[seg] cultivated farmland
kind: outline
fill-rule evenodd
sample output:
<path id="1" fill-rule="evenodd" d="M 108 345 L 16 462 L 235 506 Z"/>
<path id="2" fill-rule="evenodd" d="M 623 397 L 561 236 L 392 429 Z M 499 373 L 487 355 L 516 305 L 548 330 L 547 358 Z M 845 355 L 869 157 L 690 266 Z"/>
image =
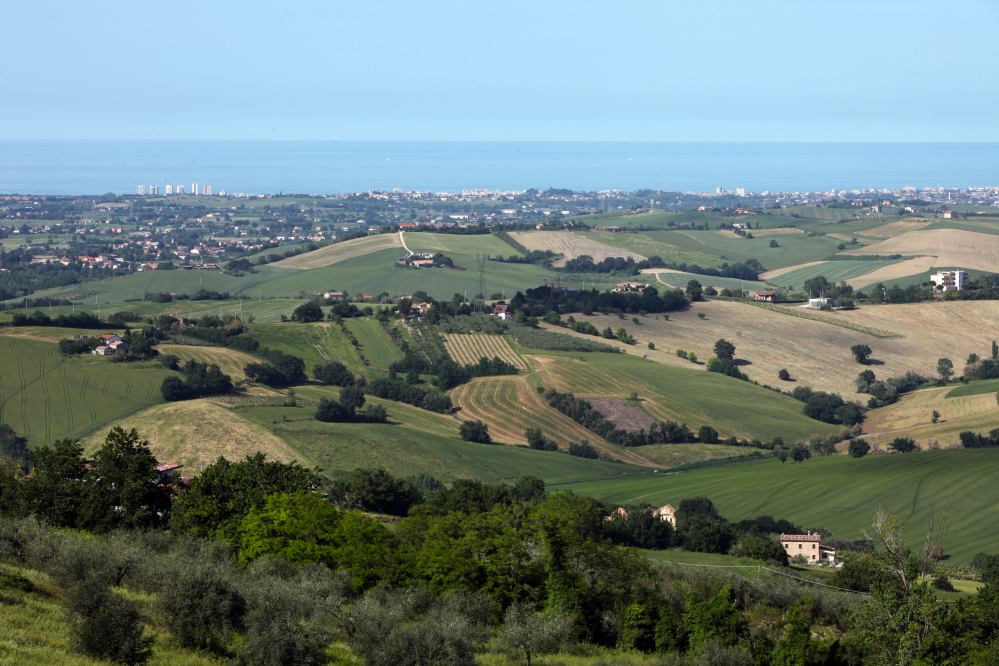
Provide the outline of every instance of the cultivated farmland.
<path id="1" fill-rule="evenodd" d="M 192 359 L 200 362 L 218 365 L 223 373 L 230 375 L 233 381 L 245 379 L 244 368 L 246 364 L 260 362 L 257 358 L 245 353 L 222 347 L 163 344 L 156 347 L 161 354 L 173 354 L 185 362 Z"/>
<path id="2" fill-rule="evenodd" d="M 767 277 L 769 282 L 790 289 L 801 289 L 805 281 L 818 276 L 823 276 L 830 282 L 849 281 L 853 278 L 861 277 L 878 270 L 900 262 L 889 260 L 880 261 L 872 260 L 856 260 L 854 261 L 836 261 L 816 262 L 789 270 L 781 271 L 779 275 Z"/>
<path id="3" fill-rule="evenodd" d="M 460 365 L 469 365 L 477 363 L 483 357 L 491 359 L 497 357 L 513 365 L 522 370 L 526 370 L 527 366 L 521 357 L 513 351 L 506 339 L 502 336 L 473 334 L 449 334 L 444 336 L 446 349 L 454 361 Z"/>
<path id="4" fill-rule="evenodd" d="M 999 425 L 999 404 L 994 391 L 978 394 L 951 396 L 951 392 L 957 390 L 949 386 L 918 391 L 902 397 L 899 402 L 870 412 L 864 423 L 864 430 L 870 442 L 879 442 L 883 450 L 887 448 L 887 444 L 896 437 L 903 436 L 911 437 L 924 447 L 928 439 L 936 439 L 942 449 L 959 442 L 959 432 L 966 431 L 986 433 Z M 932 423 L 932 414 L 935 410 L 940 414 L 939 423 Z M 972 389 L 977 382 L 973 382 L 967 386 Z"/>
<path id="5" fill-rule="evenodd" d="M 637 478 L 580 483 L 567 485 L 573 492 L 620 504 L 647 503 L 658 506 L 697 496 L 709 497 L 723 516 L 734 521 L 764 515 L 786 518 L 807 529 L 824 526 L 838 536 L 860 538 L 862 529 L 870 530 L 872 517 L 879 507 L 902 518 L 909 526 L 907 546 L 921 548 L 928 516 L 932 511 L 948 516 L 944 551 L 955 564 L 967 564 L 976 553 L 994 551 L 999 522 L 994 508 L 999 502 L 999 489 L 994 480 L 999 460 L 999 449 L 932 451 L 901 455 L 869 456 L 858 460 L 843 456 L 814 458 L 799 464 L 767 460 L 673 475 L 655 475 Z"/>
<path id="6" fill-rule="evenodd" d="M 366 255 L 376 251 L 402 247 L 398 234 L 392 233 L 384 233 L 334 244 L 273 263 L 273 267 L 304 270 L 322 267 L 337 263 L 349 259 Z"/>
<path id="7" fill-rule="evenodd" d="M 106 424 L 163 401 L 159 388 L 164 378 L 174 373 L 158 367 L 130 367 L 126 364 L 111 363 L 109 358 L 88 355 L 64 358 L 55 344 L 10 336 L 0 336 L 0 421 L 9 425 L 33 447 L 48 444 L 63 437 L 81 437 Z"/>
<path id="8" fill-rule="evenodd" d="M 511 232 L 510 236 L 530 250 L 550 250 L 555 253 L 564 255 L 561 261 L 555 262 L 556 265 L 564 265 L 565 261 L 584 255 L 590 256 L 595 262 L 599 262 L 609 257 L 629 257 L 637 261 L 644 260 L 646 256 L 627 250 L 611 246 L 572 232 L 532 231 L 528 232 Z"/>
<path id="9" fill-rule="evenodd" d="M 923 229 L 892 237 L 879 243 L 862 248 L 843 252 L 844 255 L 882 255 L 901 254 L 905 256 L 924 255 L 936 257 L 935 266 L 955 266 L 999 273 L 999 235 L 980 233 L 958 229 Z"/>
<path id="10" fill-rule="evenodd" d="M 369 318 L 354 318 L 345 320 L 345 325 L 358 341 L 360 350 L 373 367 L 387 370 L 390 364 L 403 359 L 403 354 L 396 346 L 377 320 Z"/>
<path id="11" fill-rule="evenodd" d="M 647 269 L 642 271 L 643 274 L 655 275 L 658 282 L 667 286 L 683 290 L 691 280 L 695 280 L 704 287 L 710 286 L 720 290 L 724 288 L 752 290 L 767 288 L 766 284 L 754 281 L 694 274 L 671 269 Z"/>
<path id="12" fill-rule="evenodd" d="M 526 444 L 525 429 L 535 427 L 540 428 L 545 435 L 558 443 L 562 449 L 567 448 L 570 441 L 589 440 L 597 451 L 626 462 L 642 465 L 651 465 L 649 461 L 629 450 L 612 445 L 547 405 L 536 391 L 524 377 L 500 377 L 475 379 L 453 390 L 452 399 L 460 409 L 456 415 L 465 420 L 480 420 L 488 424 L 491 436 L 498 441 L 506 443 Z"/>

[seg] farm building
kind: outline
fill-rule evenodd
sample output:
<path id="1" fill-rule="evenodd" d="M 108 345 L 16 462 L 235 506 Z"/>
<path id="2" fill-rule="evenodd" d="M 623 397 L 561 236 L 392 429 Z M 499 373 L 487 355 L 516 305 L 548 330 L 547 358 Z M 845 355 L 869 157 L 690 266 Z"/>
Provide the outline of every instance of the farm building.
<path id="1" fill-rule="evenodd" d="M 155 468 L 158 474 L 156 481 L 156 484 L 160 484 L 164 479 L 172 477 L 175 471 L 183 467 L 183 465 L 176 463 L 167 462 L 157 465 Z"/>
<path id="2" fill-rule="evenodd" d="M 800 554 L 810 563 L 835 562 L 836 550 L 820 544 L 820 536 L 810 532 L 806 535 L 780 535 L 781 544 L 785 549 L 791 559 Z"/>
<path id="3" fill-rule="evenodd" d="M 934 283 L 936 289 L 943 291 L 954 291 L 964 289 L 969 277 L 965 271 L 942 271 L 930 276 L 930 281 Z"/>
<path id="4" fill-rule="evenodd" d="M 670 505 L 668 504 L 664 506 L 653 510 L 653 516 L 659 518 L 665 522 L 669 522 L 675 529 L 676 523 L 675 509 Z"/>
<path id="5" fill-rule="evenodd" d="M 434 268 L 434 263 L 432 259 L 419 259 L 411 262 L 411 264 L 417 268 Z"/>
<path id="6" fill-rule="evenodd" d="M 504 304 L 494 306 L 493 314 L 504 320 L 511 319 L 512 317 L 512 313 L 509 305 Z"/>
<path id="7" fill-rule="evenodd" d="M 109 356 L 114 354 L 114 350 L 110 347 L 105 345 L 101 345 L 94 349 L 92 353 L 94 355 L 105 356 Z"/>
<path id="8" fill-rule="evenodd" d="M 411 307 L 411 311 L 412 315 L 417 316 L 421 316 L 427 312 L 430 308 L 432 304 L 425 302 L 418 304 L 413 304 Z"/>
<path id="9" fill-rule="evenodd" d="M 628 518 L 628 513 L 623 507 L 619 507 L 609 515 L 604 517 L 604 521 L 612 521 L 618 518 Z"/>
<path id="10" fill-rule="evenodd" d="M 111 334 L 104 334 L 99 336 L 104 345 L 109 345 L 113 343 L 121 342 L 122 338 L 119 336 Z"/>
<path id="11" fill-rule="evenodd" d="M 821 309 L 834 307 L 835 303 L 832 298 L 810 298 L 808 302 L 808 308 L 815 309 Z"/>
<path id="12" fill-rule="evenodd" d="M 772 291 L 756 291 L 754 297 L 756 301 L 775 302 L 776 292 Z"/>
<path id="13" fill-rule="evenodd" d="M 737 222 L 732 224 L 733 228 L 746 230 L 745 229 L 750 229 L 750 224 L 746 223 Z"/>
<path id="14" fill-rule="evenodd" d="M 647 287 L 646 283 L 640 282 L 626 282 L 624 283 L 617 284 L 613 291 L 617 292 L 628 291 L 642 291 Z"/>
<path id="15" fill-rule="evenodd" d="M 325 300 L 338 301 L 342 301 L 347 300 L 347 296 L 343 292 L 335 291 L 331 291 L 324 293 Z"/>
<path id="16" fill-rule="evenodd" d="M 943 210 L 943 217 L 947 219 L 951 219 L 955 217 L 956 215 L 954 211 L 947 210 Z"/>

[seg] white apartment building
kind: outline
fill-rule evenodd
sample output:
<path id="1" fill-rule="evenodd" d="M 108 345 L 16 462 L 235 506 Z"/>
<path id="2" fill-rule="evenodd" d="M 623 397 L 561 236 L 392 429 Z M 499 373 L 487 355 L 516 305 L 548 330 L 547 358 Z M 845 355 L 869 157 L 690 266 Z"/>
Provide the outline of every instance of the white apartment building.
<path id="1" fill-rule="evenodd" d="M 198 188 L 198 184 L 196 183 L 192 183 L 192 195 L 197 196 L 199 191 Z"/>
<path id="2" fill-rule="evenodd" d="M 145 195 L 145 186 L 141 185 L 137 187 L 137 193 L 140 197 Z"/>
<path id="3" fill-rule="evenodd" d="M 185 193 L 185 186 L 183 185 L 178 185 L 176 189 L 176 193 L 179 195 L 184 195 Z"/>
<path id="4" fill-rule="evenodd" d="M 173 186 L 169 184 L 165 186 L 165 193 L 166 195 L 170 195 L 174 193 L 173 190 Z"/>
<path id="5" fill-rule="evenodd" d="M 155 196 L 159 194 L 159 187 L 156 185 L 151 185 L 149 189 L 149 194 Z"/>
<path id="6" fill-rule="evenodd" d="M 747 192 L 746 188 L 742 187 L 741 188 L 737 188 L 736 191 L 737 196 L 743 197 L 747 196 Z"/>
<path id="7" fill-rule="evenodd" d="M 964 289 L 969 279 L 968 273 L 964 271 L 942 271 L 930 276 L 930 281 L 934 283 L 936 289 L 946 292 Z"/>
<path id="8" fill-rule="evenodd" d="M 212 192 L 212 187 L 207 185 L 203 187 L 203 194 L 206 196 L 211 196 Z"/>

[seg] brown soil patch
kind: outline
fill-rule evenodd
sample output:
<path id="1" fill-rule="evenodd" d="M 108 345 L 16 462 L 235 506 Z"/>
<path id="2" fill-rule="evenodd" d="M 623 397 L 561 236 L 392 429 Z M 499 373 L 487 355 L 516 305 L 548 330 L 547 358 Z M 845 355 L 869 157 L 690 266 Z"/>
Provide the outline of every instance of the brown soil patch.
<path id="1" fill-rule="evenodd" d="M 305 253 L 273 263 L 273 266 L 296 269 L 309 269 L 321 267 L 381 250 L 402 247 L 398 234 L 379 234 L 374 236 L 352 240 L 327 246 L 318 250 Z"/>
<path id="2" fill-rule="evenodd" d="M 550 250 L 555 253 L 564 255 L 562 259 L 553 263 L 557 266 L 564 265 L 566 260 L 576 258 L 583 255 L 591 256 L 594 262 L 599 262 L 609 257 L 633 258 L 636 262 L 647 258 L 637 253 L 608 245 L 568 232 L 540 231 L 532 232 L 510 232 L 511 236 L 529 250 Z"/>
<path id="3" fill-rule="evenodd" d="M 647 431 L 656 421 L 641 409 L 631 404 L 626 400 L 610 398 L 587 398 L 588 402 L 607 419 L 614 422 L 618 428 L 631 432 L 637 432 L 643 429 Z"/>

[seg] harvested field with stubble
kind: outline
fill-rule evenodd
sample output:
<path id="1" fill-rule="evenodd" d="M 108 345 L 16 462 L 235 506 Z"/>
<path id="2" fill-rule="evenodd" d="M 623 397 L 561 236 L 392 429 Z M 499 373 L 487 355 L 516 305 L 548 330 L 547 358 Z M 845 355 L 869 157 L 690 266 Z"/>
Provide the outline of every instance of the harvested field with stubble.
<path id="1" fill-rule="evenodd" d="M 231 377 L 233 381 L 245 379 L 244 367 L 250 363 L 256 363 L 260 360 L 246 353 L 220 347 L 162 344 L 157 347 L 161 355 L 173 354 L 185 362 L 192 359 L 200 362 L 218 365 L 221 371 Z"/>
<path id="2" fill-rule="evenodd" d="M 376 251 L 402 247 L 398 234 L 392 233 L 385 233 L 330 245 L 315 251 L 305 253 L 273 263 L 271 266 L 304 270 L 322 267 L 334 264 L 344 260 L 365 255 Z"/>
<path id="3" fill-rule="evenodd" d="M 184 464 L 184 476 L 197 474 L 198 466 L 202 461 L 207 465 L 224 455 L 228 460 L 240 460 L 259 451 L 265 453 L 268 459 L 286 462 L 296 460 L 308 466 L 312 464 L 282 440 L 266 429 L 241 417 L 239 413 L 205 400 L 192 400 L 158 405 L 112 423 L 80 441 L 88 455 L 99 449 L 111 427 L 119 426 L 126 430 L 135 428 L 142 438 L 149 441 L 150 449 L 158 460 Z"/>
<path id="4" fill-rule="evenodd" d="M 561 260 L 553 263 L 558 266 L 564 265 L 566 260 L 576 258 L 583 255 L 591 256 L 594 262 L 599 262 L 609 257 L 629 257 L 637 261 L 644 260 L 645 256 L 631 251 L 605 244 L 571 232 L 537 231 L 528 232 L 510 232 L 510 236 L 529 250 L 550 250 L 555 253 L 564 255 Z"/>
<path id="5" fill-rule="evenodd" d="M 612 445 L 547 405 L 543 399 L 524 377 L 505 377 L 479 378 L 458 387 L 451 392 L 452 401 L 458 409 L 457 416 L 464 420 L 480 420 L 488 425 L 491 437 L 496 441 L 505 443 L 526 444 L 525 429 L 535 427 L 540 428 L 545 436 L 555 441 L 561 449 L 566 449 L 569 443 L 588 440 L 598 452 L 626 462 L 649 466 L 651 462 L 627 449 Z"/>
<path id="6" fill-rule="evenodd" d="M 932 224 L 937 220 L 929 219 L 917 219 L 911 219 L 899 220 L 880 226 L 865 230 L 862 235 L 879 238 L 888 238 L 896 236 L 921 229 L 926 226 Z"/>
<path id="7" fill-rule="evenodd" d="M 955 266 L 999 273 L 999 236 L 994 234 L 980 233 L 957 229 L 933 229 L 912 231 L 863 248 L 842 252 L 841 255 L 884 255 L 901 254 L 905 256 L 932 256 L 937 258 L 933 266 Z"/>
<path id="8" fill-rule="evenodd" d="M 931 256 L 922 256 L 911 259 L 887 265 L 858 277 L 846 280 L 848 284 L 856 290 L 860 290 L 880 282 L 887 282 L 923 273 L 940 264 L 936 258 Z"/>
<path id="9" fill-rule="evenodd" d="M 445 347 L 454 361 L 460 365 L 471 365 L 479 362 L 481 358 L 485 357 L 491 360 L 496 356 L 522 370 L 527 370 L 527 365 L 521 357 L 513 351 L 508 342 L 503 336 L 478 334 L 443 334 Z"/>
<path id="10" fill-rule="evenodd" d="M 901 337 L 879 338 L 817 321 L 795 317 L 736 302 L 709 301 L 694 304 L 689 310 L 670 314 L 670 320 L 641 318 L 642 326 L 625 326 L 639 342 L 628 351 L 668 365 L 694 367 L 688 361 L 667 357 L 678 348 L 695 352 L 702 363 L 713 355 L 713 346 L 718 339 L 724 338 L 736 346 L 736 359 L 742 362 L 740 370 L 761 383 L 790 390 L 799 385 L 842 394 L 846 399 L 867 401 L 868 396 L 856 393 L 853 381 L 863 369 L 872 369 L 878 378 L 900 376 L 910 369 L 935 379 L 937 359 L 949 357 L 958 367 L 970 353 L 987 354 L 996 336 L 995 322 L 999 320 L 999 301 L 963 301 L 867 306 L 858 309 L 818 315 L 826 319 L 897 332 Z M 850 346 L 867 343 L 873 350 L 873 364 L 865 366 L 856 363 L 850 352 Z M 579 317 L 601 329 L 622 324 L 615 316 Z M 787 369 L 795 382 L 781 382 L 777 376 L 781 368 Z M 647 341 L 655 342 L 655 352 L 645 349 Z M 706 315 L 704 319 L 696 317 L 701 311 Z"/>
<path id="11" fill-rule="evenodd" d="M 999 403 L 995 392 L 947 398 L 954 386 L 921 390 L 905 396 L 897 403 L 869 412 L 864 424 L 865 436 L 872 442 L 879 442 L 884 449 L 894 437 L 905 436 L 911 437 L 924 447 L 927 439 L 937 439 L 941 448 L 947 448 L 952 444 L 959 442 L 959 433 L 963 431 L 986 433 L 999 426 Z M 932 411 L 938 411 L 941 415 L 938 423 L 932 424 Z"/>

